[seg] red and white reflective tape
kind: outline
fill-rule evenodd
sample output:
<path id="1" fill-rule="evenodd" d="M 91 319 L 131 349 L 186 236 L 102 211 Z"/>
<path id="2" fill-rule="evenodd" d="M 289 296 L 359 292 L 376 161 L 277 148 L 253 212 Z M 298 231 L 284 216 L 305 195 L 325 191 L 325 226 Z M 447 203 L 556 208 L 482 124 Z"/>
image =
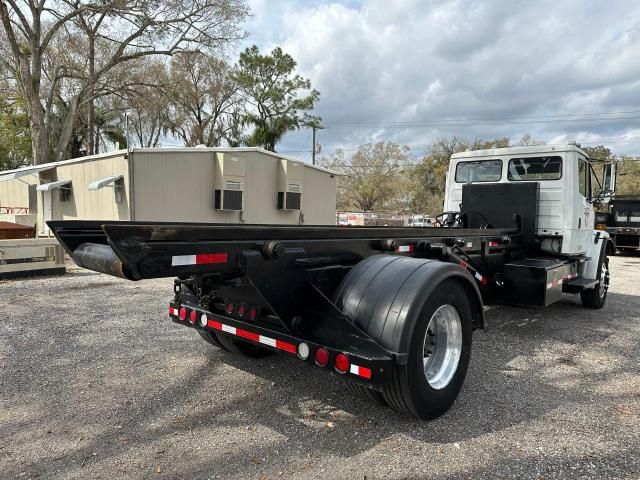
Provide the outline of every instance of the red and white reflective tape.
<path id="1" fill-rule="evenodd" d="M 482 285 L 486 285 L 488 282 L 487 278 L 482 275 L 463 261 L 460 261 L 459 264 L 461 267 L 466 269 L 473 273 L 474 278 L 479 281 Z"/>
<path id="2" fill-rule="evenodd" d="M 547 283 L 547 289 L 554 288 L 555 288 L 562 285 L 565 281 L 572 279 L 577 278 L 578 274 L 576 273 L 572 273 L 570 274 L 564 274 L 562 278 L 553 280 L 552 282 Z"/>
<path id="3" fill-rule="evenodd" d="M 415 247 L 413 246 L 415 245 L 412 244 L 408 245 L 404 245 L 398 246 L 395 250 L 395 252 L 402 253 L 413 252 Z"/>
<path id="4" fill-rule="evenodd" d="M 477 272 L 474 273 L 474 278 L 475 278 L 479 281 L 484 285 L 488 284 L 487 283 L 487 279 L 483 276 Z"/>
<path id="5" fill-rule="evenodd" d="M 364 367 L 352 364 L 351 363 L 350 369 L 350 373 L 364 378 L 367 379 L 371 379 L 371 369 Z"/>
<path id="6" fill-rule="evenodd" d="M 212 319 L 207 319 L 207 326 L 212 329 L 227 333 L 241 338 L 269 346 L 297 356 L 298 350 L 297 345 L 292 343 L 262 335 L 226 324 Z M 354 364 L 351 364 L 349 371 L 352 374 L 370 380 L 372 375 L 372 369 Z M 179 317 L 179 309 L 169 306 L 169 315 L 175 316 Z"/>
<path id="7" fill-rule="evenodd" d="M 210 253 L 206 254 L 184 255 L 172 256 L 172 266 L 202 265 L 226 263 L 228 260 L 228 253 Z"/>
<path id="8" fill-rule="evenodd" d="M 297 354 L 297 346 L 291 343 L 261 335 L 256 333 L 235 327 L 213 320 L 209 319 L 206 325 L 210 328 L 234 335 L 244 339 L 264 344 L 283 351 L 293 354 Z"/>

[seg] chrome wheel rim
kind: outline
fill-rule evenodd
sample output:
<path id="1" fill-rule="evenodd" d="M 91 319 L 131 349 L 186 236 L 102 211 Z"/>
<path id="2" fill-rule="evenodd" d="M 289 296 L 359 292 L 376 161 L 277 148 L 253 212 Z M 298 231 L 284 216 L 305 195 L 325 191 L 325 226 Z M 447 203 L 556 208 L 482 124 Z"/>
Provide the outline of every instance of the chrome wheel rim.
<path id="1" fill-rule="evenodd" d="M 427 382 L 433 389 L 440 390 L 449 385 L 457 370 L 462 350 L 462 328 L 460 316 L 455 308 L 448 304 L 444 304 L 436 310 L 429 321 L 423 344 L 423 362 L 424 374 Z"/>
<path id="2" fill-rule="evenodd" d="M 606 261 L 602 263 L 602 265 L 599 286 L 599 294 L 601 298 L 604 297 L 608 289 L 609 279 L 609 275 L 607 263 Z"/>

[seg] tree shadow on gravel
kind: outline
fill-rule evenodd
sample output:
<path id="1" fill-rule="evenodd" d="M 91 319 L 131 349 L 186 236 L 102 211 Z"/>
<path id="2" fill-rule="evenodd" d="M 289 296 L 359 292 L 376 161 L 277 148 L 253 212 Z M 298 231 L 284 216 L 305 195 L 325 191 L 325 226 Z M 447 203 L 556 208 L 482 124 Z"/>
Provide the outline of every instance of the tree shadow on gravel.
<path id="1" fill-rule="evenodd" d="M 635 368 L 640 351 L 638 335 L 631 349 L 609 344 L 608 353 L 625 359 L 612 370 L 593 371 L 580 368 L 580 352 L 606 343 L 630 311 L 638 311 L 640 297 L 611 293 L 608 308 L 602 311 L 583 309 L 571 298 L 544 310 L 528 310 L 500 307 L 488 312 L 489 330 L 474 334 L 474 349 L 466 383 L 457 401 L 449 412 L 437 420 L 425 422 L 399 415 L 390 410 L 353 397 L 344 387 L 341 379 L 289 357 L 278 355 L 257 361 L 229 354 L 201 342 L 189 348 L 206 356 L 202 370 L 192 371 L 168 385 L 129 403 L 124 401 L 110 412 L 110 421 L 123 424 L 118 434 L 108 427 L 80 447 L 68 449 L 61 460 L 32 463 L 26 467 L 11 466 L 3 473 L 14 479 L 25 468 L 33 477 L 49 478 L 52 468 L 81 478 L 93 462 L 92 452 L 101 451 L 101 460 L 117 458 L 132 448 L 165 442 L 179 430 L 261 428 L 280 434 L 286 442 L 252 448 L 250 456 L 262 459 L 264 468 L 279 466 L 282 459 L 297 459 L 301 452 L 312 454 L 318 452 L 348 458 L 375 448 L 395 436 L 402 435 L 421 442 L 439 444 L 463 442 L 534 420 L 567 403 L 584 400 L 585 388 L 592 389 L 606 381 L 612 372 L 623 372 Z M 259 387 L 225 401 L 197 404 L 182 417 L 180 428 L 165 422 L 167 412 L 179 405 L 190 405 L 197 399 L 207 399 L 207 382 L 227 365 L 258 378 Z M 245 448 L 228 451 L 212 451 L 179 468 L 178 478 L 199 478 L 214 468 L 223 476 L 254 476 L 256 467 L 249 459 Z M 559 366 L 573 384 L 561 388 L 543 375 L 546 370 Z M 555 358 L 537 359 L 551 341 L 564 346 L 563 354 Z M 130 378 L 131 383 L 153 381 L 152 365 L 143 365 L 136 372 L 149 372 L 149 378 Z M 506 461 L 474 472 L 479 476 L 489 475 L 493 468 L 514 468 Z M 182 353 L 183 344 L 165 344 L 166 355 Z M 43 420 L 56 415 L 54 402 L 40 413 Z M 76 398 L 77 392 L 67 392 L 63 381 L 57 396 Z M 1 433 L 13 433 L 27 426 L 17 422 Z M 118 435 L 129 436 L 128 444 L 119 440 Z M 22 448 L 18 442 L 10 448 Z M 193 331 L 193 343 L 198 339 Z"/>
<path id="2" fill-rule="evenodd" d="M 294 457 L 302 446 L 344 458 L 355 456 L 374 448 L 400 434 L 424 443 L 443 444 L 468 441 L 538 419 L 554 409 L 585 400 L 588 395 L 598 398 L 597 387 L 608 382 L 612 374 L 634 370 L 640 349 L 640 339 L 634 342 L 631 350 L 613 345 L 606 346 L 608 354 L 623 356 L 626 360 L 612 369 L 594 372 L 590 367 L 580 368 L 581 359 L 573 360 L 569 356 L 593 345 L 602 345 L 618 327 L 600 311 L 582 309 L 575 300 L 569 299 L 544 310 L 532 310 L 523 315 L 523 309 L 501 307 L 493 317 L 493 328 L 486 333 L 476 333 L 471 365 L 466 383 L 457 402 L 447 414 L 437 420 L 424 422 L 398 415 L 391 410 L 352 397 L 334 377 L 291 358 L 280 356 L 258 363 L 247 359 L 226 354 L 212 353 L 215 359 L 275 384 L 274 390 L 267 391 L 266 398 L 278 391 L 277 400 L 284 399 L 276 410 L 240 400 L 225 407 L 231 411 L 238 409 L 244 412 L 255 422 L 287 437 L 287 445 L 278 446 L 277 454 Z M 540 372 L 527 366 L 527 359 L 535 358 L 549 341 L 565 344 L 567 354 L 543 360 Z M 489 477 L 500 472 L 518 471 L 518 461 L 511 459 L 471 471 L 471 477 Z M 572 383 L 561 388 L 540 374 L 550 369 L 561 370 Z M 542 471 L 555 468 L 572 472 L 572 460 L 553 459 Z M 638 304 L 639 297 L 611 294 L 611 303 L 618 305 Z M 202 411 L 192 420 L 218 424 L 215 411 Z M 245 453 L 225 455 L 225 462 L 237 466 L 246 461 Z M 271 446 L 253 450 L 252 455 L 262 458 L 274 457 L 275 451 Z M 207 471 L 204 463 L 193 467 L 185 476 L 197 477 Z M 625 453 L 601 460 L 613 466 L 624 463 Z M 265 398 L 265 404 L 272 405 L 275 399 Z M 347 412 L 341 416 L 335 412 Z"/>

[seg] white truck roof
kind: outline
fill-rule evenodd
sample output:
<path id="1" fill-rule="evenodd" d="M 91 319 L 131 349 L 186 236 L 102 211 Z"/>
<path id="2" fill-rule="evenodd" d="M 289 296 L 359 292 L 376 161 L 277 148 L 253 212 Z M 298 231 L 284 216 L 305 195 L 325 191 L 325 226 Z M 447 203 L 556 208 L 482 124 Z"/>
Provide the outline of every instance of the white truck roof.
<path id="1" fill-rule="evenodd" d="M 478 150 L 471 150 L 463 152 L 455 153 L 451 156 L 451 159 L 478 157 L 490 157 L 510 155 L 537 154 L 548 154 L 562 152 L 576 152 L 588 158 L 588 155 L 581 149 L 574 145 L 537 145 L 533 146 L 521 146 L 513 147 Z"/>

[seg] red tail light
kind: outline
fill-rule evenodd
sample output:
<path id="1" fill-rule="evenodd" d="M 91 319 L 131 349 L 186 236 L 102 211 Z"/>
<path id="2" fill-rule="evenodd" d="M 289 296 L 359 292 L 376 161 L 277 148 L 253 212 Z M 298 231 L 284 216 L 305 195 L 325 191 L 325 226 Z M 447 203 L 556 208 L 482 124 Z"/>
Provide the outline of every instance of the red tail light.
<path id="1" fill-rule="evenodd" d="M 237 314 L 241 317 L 242 317 L 245 315 L 246 309 L 244 305 L 239 305 L 237 310 Z"/>
<path id="2" fill-rule="evenodd" d="M 350 366 L 350 362 L 348 358 L 345 354 L 341 353 L 340 353 L 336 355 L 335 360 L 335 369 L 340 373 L 347 373 L 349 370 Z"/>
<path id="3" fill-rule="evenodd" d="M 228 314 L 232 314 L 235 310 L 235 307 L 233 303 L 228 303 L 226 306 L 226 311 Z"/>
<path id="4" fill-rule="evenodd" d="M 185 307 L 181 307 L 179 310 L 179 316 L 180 320 L 185 321 L 187 317 L 187 311 Z"/>
<path id="5" fill-rule="evenodd" d="M 327 366 L 329 359 L 329 352 L 324 347 L 320 347 L 316 350 L 315 355 L 315 360 L 316 364 L 322 367 L 323 367 Z"/>
<path id="6" fill-rule="evenodd" d="M 191 310 L 189 314 L 189 323 L 191 324 L 195 324 L 197 320 L 197 313 L 195 310 Z"/>
<path id="7" fill-rule="evenodd" d="M 257 317 L 257 308 L 255 307 L 251 307 L 249 311 L 249 318 L 251 321 L 255 321 Z"/>

